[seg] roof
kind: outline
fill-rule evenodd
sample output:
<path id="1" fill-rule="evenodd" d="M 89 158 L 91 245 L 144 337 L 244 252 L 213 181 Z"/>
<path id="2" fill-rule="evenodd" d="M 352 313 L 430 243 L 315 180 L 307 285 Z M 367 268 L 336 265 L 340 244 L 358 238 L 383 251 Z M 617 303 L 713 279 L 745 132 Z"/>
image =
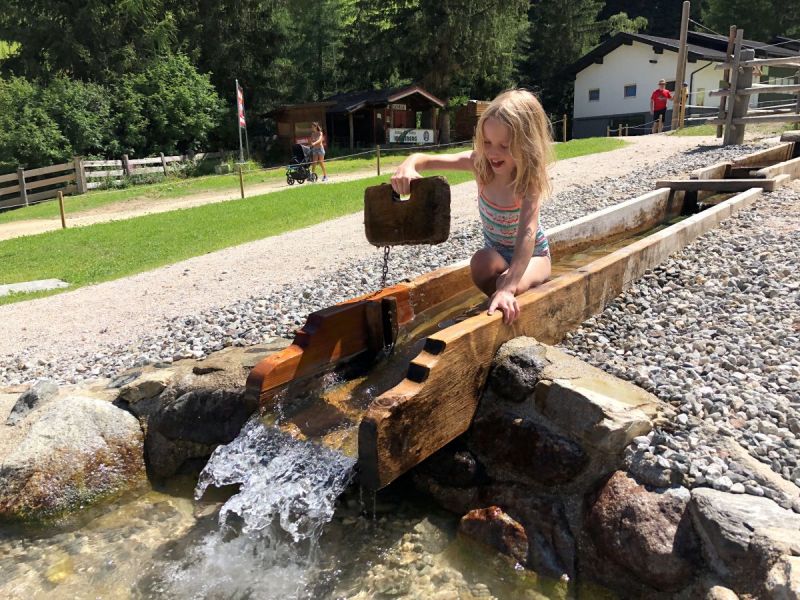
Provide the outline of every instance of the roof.
<path id="1" fill-rule="evenodd" d="M 677 53 L 680 46 L 680 41 L 676 39 L 653 36 L 644 34 L 620 32 L 606 40 L 575 62 L 570 69 L 572 73 L 578 73 L 592 64 L 601 62 L 603 57 L 623 45 L 631 45 L 634 41 L 649 45 L 655 49 L 672 51 Z M 687 39 L 688 60 L 705 60 L 713 62 L 725 62 L 728 37 L 696 32 L 689 32 Z M 796 51 L 781 46 L 777 47 L 766 43 L 749 40 L 743 40 L 743 48 L 755 49 L 757 57 L 779 57 L 796 55 Z"/>
<path id="2" fill-rule="evenodd" d="M 445 106 L 444 102 L 417 85 L 413 85 L 385 90 L 374 90 L 358 91 L 339 94 L 329 97 L 326 101 L 332 103 L 329 113 L 350 113 L 355 112 L 367 106 L 383 105 L 395 102 L 416 93 L 420 94 L 432 103 L 438 105 L 441 109 Z"/>

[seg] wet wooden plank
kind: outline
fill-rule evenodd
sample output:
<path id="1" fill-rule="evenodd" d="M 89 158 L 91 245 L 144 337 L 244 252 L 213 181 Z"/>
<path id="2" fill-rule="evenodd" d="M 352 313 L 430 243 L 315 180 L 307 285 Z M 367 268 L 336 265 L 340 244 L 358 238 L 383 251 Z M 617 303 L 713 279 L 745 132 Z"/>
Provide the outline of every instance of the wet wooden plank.
<path id="1" fill-rule="evenodd" d="M 766 191 L 774 191 L 777 183 L 774 178 L 757 180 L 749 179 L 728 179 L 714 180 L 684 179 L 664 180 L 656 182 L 656 188 L 668 188 L 673 190 L 690 191 L 709 191 L 718 193 L 729 192 L 743 192 L 756 186 L 762 188 Z"/>
<path id="2" fill-rule="evenodd" d="M 582 268 L 550 281 L 517 297 L 522 309 L 520 317 L 512 326 L 503 325 L 501 314 L 475 316 L 429 337 L 422 353 L 412 361 L 406 379 L 376 399 L 362 419 L 359 430 L 359 470 L 362 485 L 371 489 L 382 488 L 467 430 L 475 413 L 491 362 L 498 348 L 512 337 L 526 334 L 546 343 L 555 343 L 586 318 L 600 311 L 634 280 L 734 212 L 751 204 L 763 190 L 756 188 L 735 196 L 724 203 L 693 216 L 610 254 Z"/>

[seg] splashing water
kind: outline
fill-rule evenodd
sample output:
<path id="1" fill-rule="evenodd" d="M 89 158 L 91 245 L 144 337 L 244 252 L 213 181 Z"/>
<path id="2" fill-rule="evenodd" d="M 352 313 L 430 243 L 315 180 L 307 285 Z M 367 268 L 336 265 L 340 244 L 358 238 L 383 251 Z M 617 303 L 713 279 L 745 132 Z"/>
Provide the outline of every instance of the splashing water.
<path id="1" fill-rule="evenodd" d="M 202 539 L 190 545 L 178 562 L 167 568 L 166 576 L 153 591 L 181 597 L 236 597 L 281 598 L 302 597 L 304 587 L 313 577 L 315 554 L 323 528 L 333 517 L 337 499 L 352 480 L 356 460 L 319 445 L 298 440 L 274 427 L 266 426 L 256 416 L 248 422 L 234 441 L 216 449 L 200 476 L 194 496 L 199 500 L 210 486 L 240 485 L 240 490 L 221 507 L 218 518 L 219 529 L 206 533 Z"/>

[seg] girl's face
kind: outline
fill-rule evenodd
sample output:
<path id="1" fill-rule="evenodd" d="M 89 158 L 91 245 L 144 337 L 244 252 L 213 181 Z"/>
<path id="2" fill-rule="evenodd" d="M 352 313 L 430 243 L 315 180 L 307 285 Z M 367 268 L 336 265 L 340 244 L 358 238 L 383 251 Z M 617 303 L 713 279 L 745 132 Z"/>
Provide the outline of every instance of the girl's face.
<path id="1" fill-rule="evenodd" d="M 509 127 L 494 117 L 488 117 L 483 124 L 483 152 L 489 162 L 494 173 L 498 175 L 511 177 L 515 167 L 515 163 L 510 151 L 511 133 Z"/>

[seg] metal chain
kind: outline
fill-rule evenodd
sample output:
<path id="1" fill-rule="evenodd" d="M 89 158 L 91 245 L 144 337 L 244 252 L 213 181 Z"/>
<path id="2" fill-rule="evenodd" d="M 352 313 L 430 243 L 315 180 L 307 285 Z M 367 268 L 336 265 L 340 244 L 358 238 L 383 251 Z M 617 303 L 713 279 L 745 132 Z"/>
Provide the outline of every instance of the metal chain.
<path id="1" fill-rule="evenodd" d="M 387 284 L 388 269 L 390 249 L 390 246 L 385 246 L 384 248 L 381 287 L 385 288 Z"/>

